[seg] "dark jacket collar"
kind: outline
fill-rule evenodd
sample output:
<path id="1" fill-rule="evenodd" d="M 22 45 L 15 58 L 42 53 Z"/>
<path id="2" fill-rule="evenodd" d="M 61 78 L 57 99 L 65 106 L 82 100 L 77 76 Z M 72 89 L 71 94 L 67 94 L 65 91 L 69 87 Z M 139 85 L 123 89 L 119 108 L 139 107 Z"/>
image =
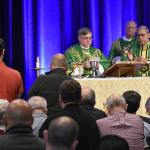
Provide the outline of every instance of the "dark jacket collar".
<path id="1" fill-rule="evenodd" d="M 28 134 L 32 134 L 32 129 L 30 125 L 21 123 L 19 123 L 17 124 L 12 126 L 8 129 L 6 130 L 6 134 L 22 134 L 23 133 Z"/>
<path id="2" fill-rule="evenodd" d="M 64 110 L 75 109 L 73 108 L 77 109 L 75 108 L 80 108 L 78 103 L 71 103 L 67 104 L 64 108 Z"/>
<path id="3" fill-rule="evenodd" d="M 59 72 L 66 74 L 66 70 L 65 70 L 61 68 L 57 68 L 55 69 L 54 69 L 50 71 L 45 73 L 47 75 L 51 74 L 52 73 L 61 73 Z"/>

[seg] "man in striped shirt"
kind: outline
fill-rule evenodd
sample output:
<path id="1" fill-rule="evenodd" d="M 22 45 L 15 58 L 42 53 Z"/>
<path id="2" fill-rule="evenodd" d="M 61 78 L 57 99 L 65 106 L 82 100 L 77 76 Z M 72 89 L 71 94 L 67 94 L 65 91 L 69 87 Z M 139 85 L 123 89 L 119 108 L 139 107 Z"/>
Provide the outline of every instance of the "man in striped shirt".
<path id="1" fill-rule="evenodd" d="M 127 106 L 125 100 L 122 96 L 118 95 L 111 95 L 106 101 L 106 108 L 108 112 L 108 117 L 101 119 L 97 120 L 97 124 L 99 128 L 99 131 L 101 136 L 108 135 L 117 135 L 123 138 L 128 142 L 130 149 L 131 150 L 140 150 L 144 149 L 144 127 L 143 122 L 139 116 L 132 114 L 130 114 L 126 112 Z"/>

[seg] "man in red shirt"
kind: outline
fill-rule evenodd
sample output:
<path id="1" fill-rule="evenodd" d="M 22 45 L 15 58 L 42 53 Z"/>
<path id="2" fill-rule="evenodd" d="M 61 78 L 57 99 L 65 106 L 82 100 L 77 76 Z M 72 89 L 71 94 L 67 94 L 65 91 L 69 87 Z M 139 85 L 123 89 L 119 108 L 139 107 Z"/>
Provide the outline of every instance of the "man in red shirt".
<path id="1" fill-rule="evenodd" d="M 5 62 L 4 64 L 3 60 L 5 49 L 5 47 L 4 40 L 0 38 L 0 98 L 2 99 L 6 99 L 10 101 L 11 101 L 17 98 L 21 97 L 21 95 L 23 92 L 23 85 L 21 76 L 19 72 L 5 65 Z"/>

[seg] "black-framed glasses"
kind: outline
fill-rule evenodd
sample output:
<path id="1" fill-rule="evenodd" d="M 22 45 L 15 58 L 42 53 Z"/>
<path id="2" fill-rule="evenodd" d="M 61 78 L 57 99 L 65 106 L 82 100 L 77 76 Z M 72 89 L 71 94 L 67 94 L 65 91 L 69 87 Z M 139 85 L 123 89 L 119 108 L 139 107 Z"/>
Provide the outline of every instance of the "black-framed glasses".
<path id="1" fill-rule="evenodd" d="M 128 29 L 134 29 L 138 27 L 133 27 L 127 26 Z"/>
<path id="2" fill-rule="evenodd" d="M 93 40 L 93 37 L 88 37 L 84 36 L 86 37 L 82 36 L 81 37 L 82 39 L 87 40 Z"/>

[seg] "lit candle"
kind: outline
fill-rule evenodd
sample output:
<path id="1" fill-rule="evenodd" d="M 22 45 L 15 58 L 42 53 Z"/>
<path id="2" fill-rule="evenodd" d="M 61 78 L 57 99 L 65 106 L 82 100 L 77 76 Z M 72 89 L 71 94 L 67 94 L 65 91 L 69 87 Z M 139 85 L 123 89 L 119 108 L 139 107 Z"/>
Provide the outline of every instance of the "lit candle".
<path id="1" fill-rule="evenodd" d="M 36 59 L 36 68 L 40 68 L 40 60 L 38 56 Z"/>

